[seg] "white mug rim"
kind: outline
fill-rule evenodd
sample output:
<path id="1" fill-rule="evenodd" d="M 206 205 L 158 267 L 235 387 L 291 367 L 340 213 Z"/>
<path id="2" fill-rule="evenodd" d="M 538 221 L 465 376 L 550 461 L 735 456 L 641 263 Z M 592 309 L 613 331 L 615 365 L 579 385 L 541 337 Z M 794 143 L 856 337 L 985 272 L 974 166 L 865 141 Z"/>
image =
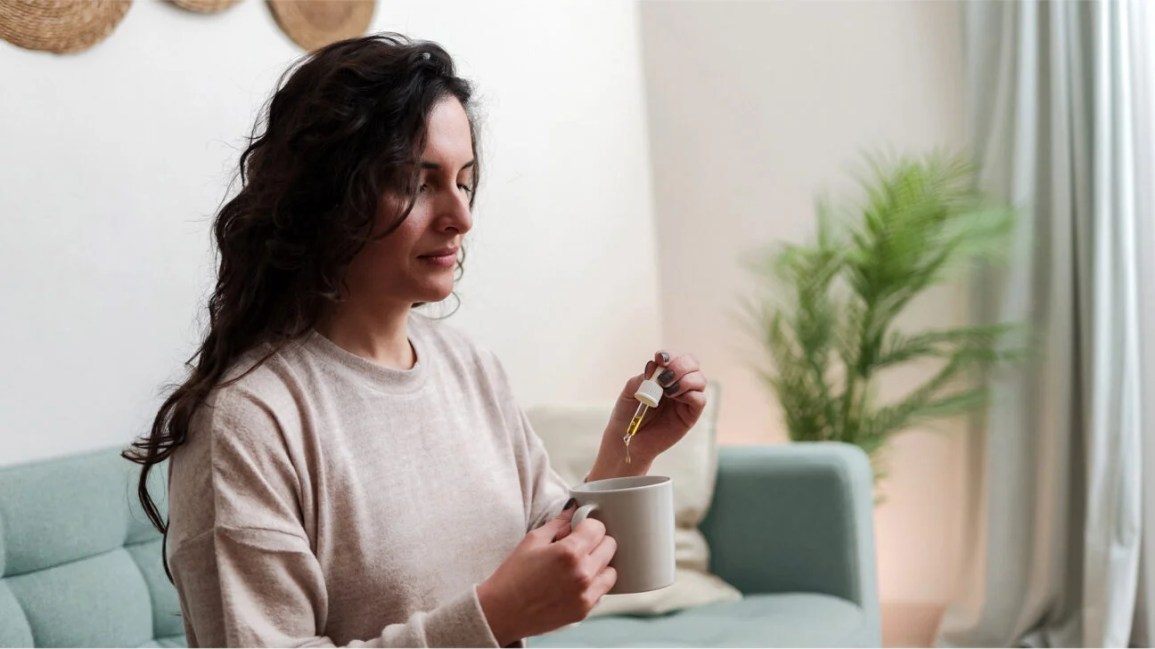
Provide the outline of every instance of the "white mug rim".
<path id="1" fill-rule="evenodd" d="M 644 476 L 627 476 L 601 479 L 575 486 L 572 491 L 576 493 L 589 494 L 626 492 L 653 489 L 672 482 L 669 476 L 646 475 Z M 626 482 L 626 486 L 605 486 L 609 483 L 621 483 Z"/>

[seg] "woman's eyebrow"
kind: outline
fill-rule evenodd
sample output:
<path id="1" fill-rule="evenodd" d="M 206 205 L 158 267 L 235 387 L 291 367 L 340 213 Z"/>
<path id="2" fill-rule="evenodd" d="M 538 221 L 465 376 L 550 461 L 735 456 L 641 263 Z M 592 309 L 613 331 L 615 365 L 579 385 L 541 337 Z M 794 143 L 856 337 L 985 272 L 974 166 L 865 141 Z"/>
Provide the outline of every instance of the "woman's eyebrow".
<path id="1" fill-rule="evenodd" d="M 430 161 L 423 161 L 419 164 L 421 169 L 437 170 L 441 170 L 442 166 L 438 163 Z M 463 170 L 473 167 L 477 161 L 474 159 L 464 164 L 461 168 Z"/>

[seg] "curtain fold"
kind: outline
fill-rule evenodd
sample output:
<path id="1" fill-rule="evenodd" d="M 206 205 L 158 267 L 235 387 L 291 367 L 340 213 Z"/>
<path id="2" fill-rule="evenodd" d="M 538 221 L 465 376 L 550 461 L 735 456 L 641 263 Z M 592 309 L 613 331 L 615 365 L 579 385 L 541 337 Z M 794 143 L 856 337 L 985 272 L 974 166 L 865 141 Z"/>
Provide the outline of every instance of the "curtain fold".
<path id="1" fill-rule="evenodd" d="M 946 612 L 936 641 L 943 646 L 1126 646 L 1151 627 L 1152 541 L 1151 504 L 1142 498 L 1152 485 L 1142 466 L 1155 470 L 1155 411 L 1152 376 L 1155 297 L 1152 293 L 1152 165 L 1152 48 L 1150 9 L 1140 0 L 1098 0 L 1090 2 L 969 2 L 963 5 L 967 70 L 968 127 L 983 189 L 1022 208 L 1009 264 L 977 280 L 972 300 L 975 319 L 981 322 L 1015 321 L 1028 324 L 1031 361 L 994 379 L 998 401 L 975 422 L 981 478 L 962 593 Z"/>
<path id="2" fill-rule="evenodd" d="M 1155 384 L 1155 339 L 1151 338 L 1150 323 L 1155 322 L 1155 143 L 1155 89 L 1155 7 L 1149 2 L 1135 2 L 1128 5 L 1136 35 L 1131 40 L 1136 116 L 1136 198 L 1138 209 L 1136 244 L 1139 260 L 1139 302 L 1140 318 L 1148 327 L 1140 332 L 1141 353 L 1140 362 L 1141 379 L 1148 392 L 1142 396 L 1142 420 L 1145 434 L 1142 461 L 1144 467 L 1142 489 L 1143 496 L 1141 516 L 1143 523 L 1135 616 L 1132 629 L 1131 646 L 1151 647 L 1155 642 L 1155 516 L 1155 431 L 1155 396 L 1150 393 Z"/>

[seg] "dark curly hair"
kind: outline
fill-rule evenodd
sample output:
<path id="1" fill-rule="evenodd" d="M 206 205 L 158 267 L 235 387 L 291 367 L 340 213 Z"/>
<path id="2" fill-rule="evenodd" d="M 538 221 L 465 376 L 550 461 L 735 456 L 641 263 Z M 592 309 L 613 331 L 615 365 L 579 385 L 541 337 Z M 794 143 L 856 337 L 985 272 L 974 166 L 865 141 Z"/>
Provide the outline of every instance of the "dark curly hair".
<path id="1" fill-rule="evenodd" d="M 472 87 L 456 75 L 452 58 L 436 43 L 409 40 L 399 34 L 379 34 L 335 43 L 297 60 L 280 78 L 277 89 L 255 126 L 239 162 L 240 192 L 221 207 L 212 226 L 220 258 L 215 289 L 208 302 L 209 327 L 197 351 L 187 363 L 190 373 L 163 402 L 149 430 L 121 454 L 142 467 L 137 492 L 149 521 L 167 538 L 167 524 L 148 489 L 149 472 L 186 441 L 194 414 L 241 355 L 261 344 L 271 344 L 273 351 L 315 327 L 325 304 L 341 299 L 345 270 L 358 252 L 374 237 L 374 226 L 385 194 L 406 198 L 394 223 L 378 236 L 389 236 L 407 217 L 415 201 L 428 115 L 439 101 L 455 97 L 467 110 L 477 160 L 476 120 L 471 109 Z M 475 164 L 471 190 L 475 190 L 480 176 Z"/>

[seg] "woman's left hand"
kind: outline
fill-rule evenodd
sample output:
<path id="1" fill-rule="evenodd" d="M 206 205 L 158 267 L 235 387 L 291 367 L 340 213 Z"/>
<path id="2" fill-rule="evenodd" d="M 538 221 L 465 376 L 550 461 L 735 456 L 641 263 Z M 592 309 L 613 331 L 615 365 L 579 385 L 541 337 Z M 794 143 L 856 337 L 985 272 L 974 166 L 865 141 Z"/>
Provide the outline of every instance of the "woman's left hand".
<path id="1" fill-rule="evenodd" d="M 682 439 L 699 418 L 706 405 L 705 389 L 707 381 L 696 358 L 689 354 L 673 355 L 658 351 L 653 361 L 648 362 L 644 372 L 629 379 L 620 393 L 603 436 L 599 455 L 589 479 L 597 479 L 619 475 L 636 475 L 645 473 L 654 459 Z M 650 377 L 658 366 L 667 368 L 658 376 L 658 382 L 664 389 L 664 394 L 657 407 L 648 409 L 638 430 L 632 439 L 629 450 L 632 463 L 625 464 L 625 449 L 623 438 L 639 404 L 634 395 L 643 380 Z"/>

